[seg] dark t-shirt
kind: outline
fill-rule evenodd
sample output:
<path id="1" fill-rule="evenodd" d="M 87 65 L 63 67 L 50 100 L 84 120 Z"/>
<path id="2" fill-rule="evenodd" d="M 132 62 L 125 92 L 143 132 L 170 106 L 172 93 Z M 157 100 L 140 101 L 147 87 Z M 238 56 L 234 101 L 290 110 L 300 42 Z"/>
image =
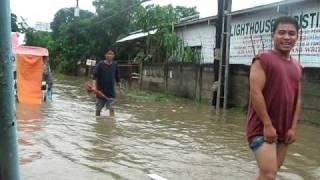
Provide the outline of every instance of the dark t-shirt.
<path id="1" fill-rule="evenodd" d="M 299 83 L 302 76 L 302 68 L 300 64 L 293 58 L 289 61 L 282 56 L 274 50 L 269 50 L 258 54 L 254 59 L 259 59 L 266 76 L 266 80 L 264 88 L 262 93 L 265 99 L 267 111 L 271 119 L 273 125 L 277 133 L 278 139 L 284 141 L 287 131 L 291 128 L 293 120 L 297 102 L 299 90 Z M 248 111 L 247 124 L 247 137 L 249 142 L 251 142 L 252 138 L 256 136 L 263 136 L 263 124 L 261 120 L 256 113 L 250 98 Z"/>
<path id="2" fill-rule="evenodd" d="M 97 81 L 97 89 L 101 91 L 102 91 L 103 94 L 110 98 L 115 98 L 115 81 L 118 82 L 119 82 L 118 66 L 116 62 L 112 62 L 112 64 L 108 64 L 104 61 L 102 61 L 98 63 L 94 71 L 93 75 L 93 79 Z"/>

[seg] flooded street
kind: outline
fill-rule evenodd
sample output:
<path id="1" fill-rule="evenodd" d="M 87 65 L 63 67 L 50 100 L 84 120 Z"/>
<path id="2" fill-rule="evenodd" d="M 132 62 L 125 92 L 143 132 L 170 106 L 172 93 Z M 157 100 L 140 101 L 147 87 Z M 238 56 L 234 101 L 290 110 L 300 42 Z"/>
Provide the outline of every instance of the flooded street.
<path id="1" fill-rule="evenodd" d="M 154 102 L 122 96 L 118 98 L 115 118 L 105 117 L 96 118 L 94 97 L 86 94 L 84 89 L 85 79 L 66 77 L 59 77 L 55 82 L 54 87 L 53 102 L 42 106 L 29 106 L 17 105 L 17 112 L 19 143 L 19 150 L 21 162 L 21 175 L 24 180 L 109 180 L 117 179 L 140 180 L 149 180 L 147 174 L 157 174 L 169 180 L 189 180 L 254 179 L 256 172 L 255 160 L 247 145 L 245 134 L 245 116 L 244 112 L 231 111 L 223 115 L 216 115 L 208 106 L 196 105 L 192 102 Z M 286 161 L 279 175 L 279 179 L 289 180 L 312 179 L 320 179 L 320 142 L 318 138 L 320 134 L 320 127 L 300 124 L 298 135 L 298 141 L 290 147 Z M 105 111 L 101 114 L 106 115 Z"/>

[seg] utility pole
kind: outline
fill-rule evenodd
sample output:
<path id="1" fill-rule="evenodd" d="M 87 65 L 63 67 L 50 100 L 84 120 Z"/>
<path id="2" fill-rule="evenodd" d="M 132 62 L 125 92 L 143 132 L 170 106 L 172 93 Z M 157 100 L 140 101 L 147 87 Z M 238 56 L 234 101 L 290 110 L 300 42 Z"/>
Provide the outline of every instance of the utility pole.
<path id="1" fill-rule="evenodd" d="M 10 4 L 9 0 L 1 0 L 0 3 L 0 180 L 20 180 L 19 163 L 17 143 L 16 129 L 17 125 L 15 115 L 15 103 L 13 93 L 14 92 L 13 85 L 13 75 L 11 45 L 11 21 Z"/>
<path id="2" fill-rule="evenodd" d="M 222 47 L 221 49 L 222 40 L 221 36 L 223 31 L 223 18 L 224 4 L 224 0 L 217 0 L 218 4 L 218 12 L 216 24 L 216 30 L 215 43 L 214 56 L 215 54 L 214 61 L 214 78 L 213 91 L 212 106 L 216 106 L 217 102 L 218 86 L 219 86 L 218 82 L 219 78 L 219 72 L 220 62 L 222 59 Z M 220 107 L 216 107 L 216 109 L 218 108 Z"/>
<path id="3" fill-rule="evenodd" d="M 231 19 L 231 8 L 232 0 L 218 0 L 218 16 L 216 26 L 215 56 L 214 65 L 214 89 L 213 94 L 212 105 L 215 106 L 216 110 L 219 110 L 222 104 L 225 109 L 227 106 L 228 77 L 229 71 L 229 47 L 230 35 L 231 25 L 230 27 Z"/>
<path id="4" fill-rule="evenodd" d="M 74 15 L 75 17 L 79 17 L 80 12 L 79 5 L 79 0 L 76 0 L 76 7 L 74 9 Z"/>
<path id="5" fill-rule="evenodd" d="M 224 95 L 223 108 L 226 109 L 228 104 L 228 100 L 229 82 L 229 67 L 230 51 L 230 47 L 231 29 L 231 20 L 232 4 L 232 0 L 227 0 L 225 15 L 226 22 L 225 25 L 225 36 L 224 34 L 225 40 L 225 62 L 224 81 Z"/>

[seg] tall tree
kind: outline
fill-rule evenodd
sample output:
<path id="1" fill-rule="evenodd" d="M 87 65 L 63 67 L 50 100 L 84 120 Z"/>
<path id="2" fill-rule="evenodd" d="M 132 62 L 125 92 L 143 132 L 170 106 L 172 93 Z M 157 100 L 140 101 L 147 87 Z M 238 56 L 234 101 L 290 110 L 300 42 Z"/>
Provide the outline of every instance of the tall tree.
<path id="1" fill-rule="evenodd" d="M 94 41 L 90 35 L 90 25 L 95 15 L 91 12 L 83 10 L 80 10 L 80 17 L 74 17 L 74 8 L 63 8 L 58 11 L 55 15 L 53 22 L 51 24 L 53 43 L 48 44 L 51 54 L 53 61 L 54 67 L 59 67 L 60 72 L 67 74 L 76 74 L 76 63 L 80 60 L 90 55 L 90 52 L 94 47 L 91 42 Z"/>
<path id="2" fill-rule="evenodd" d="M 53 22 L 51 22 L 50 26 L 52 30 L 53 36 L 55 38 L 57 38 L 59 35 L 59 31 L 62 26 L 68 24 L 72 23 L 79 19 L 84 19 L 93 18 L 94 16 L 95 15 L 91 12 L 86 10 L 80 10 L 80 17 L 75 17 L 74 14 L 74 8 L 64 8 L 62 9 L 61 9 L 55 14 Z"/>
<path id="3" fill-rule="evenodd" d="M 134 24 L 134 20 L 135 12 L 137 8 L 142 7 L 140 4 L 146 0 L 95 0 L 92 4 L 96 7 L 97 17 L 93 23 L 92 27 L 95 33 L 94 35 L 96 40 L 96 46 L 100 48 L 96 52 L 98 56 L 102 56 L 106 48 L 110 46 L 114 46 L 115 41 L 121 37 L 126 35 L 130 32 L 135 29 Z"/>
<path id="4" fill-rule="evenodd" d="M 59 44 L 61 45 L 60 50 L 62 50 L 58 53 L 61 58 L 60 71 L 69 74 L 76 74 L 76 68 L 78 62 L 84 60 L 92 55 L 93 50 L 95 47 L 93 43 L 94 42 L 89 35 L 91 30 L 87 27 L 91 24 L 91 19 L 82 19 L 64 26 L 60 30 L 61 38 L 58 39 Z"/>

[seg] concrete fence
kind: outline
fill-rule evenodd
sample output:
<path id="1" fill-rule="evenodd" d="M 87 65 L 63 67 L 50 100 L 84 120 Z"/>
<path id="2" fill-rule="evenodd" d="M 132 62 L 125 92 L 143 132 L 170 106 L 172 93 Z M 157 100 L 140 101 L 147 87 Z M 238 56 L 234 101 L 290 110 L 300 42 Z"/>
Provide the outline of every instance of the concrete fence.
<path id="1" fill-rule="evenodd" d="M 141 87 L 144 89 L 167 93 L 178 96 L 198 100 L 210 104 L 212 99 L 213 91 L 212 87 L 214 81 L 213 64 L 202 64 L 180 63 L 171 63 L 167 64 L 149 64 L 143 66 Z M 303 101 L 303 112 L 302 119 L 320 124 L 320 68 L 304 68 L 304 74 L 302 83 L 303 89 L 302 95 Z M 246 110 L 248 104 L 249 82 L 249 66 L 243 65 L 230 65 L 229 96 L 229 107 L 239 107 Z"/>
<path id="2" fill-rule="evenodd" d="M 169 64 L 151 64 L 143 66 L 142 75 L 142 88 L 155 91 L 164 92 L 174 95 L 178 96 L 192 99 L 199 100 L 210 103 L 212 98 L 212 86 L 214 78 L 213 75 L 213 64 L 204 64 L 180 63 L 171 63 Z"/>

